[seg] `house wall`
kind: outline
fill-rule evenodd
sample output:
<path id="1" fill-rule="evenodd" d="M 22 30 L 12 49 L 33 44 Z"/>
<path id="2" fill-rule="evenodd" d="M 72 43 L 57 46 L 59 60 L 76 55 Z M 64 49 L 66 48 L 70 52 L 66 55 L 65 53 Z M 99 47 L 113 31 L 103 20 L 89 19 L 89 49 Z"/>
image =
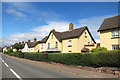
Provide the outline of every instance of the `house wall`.
<path id="1" fill-rule="evenodd" d="M 6 52 L 7 52 L 7 48 L 5 46 L 3 49 L 3 53 Z"/>
<path id="2" fill-rule="evenodd" d="M 34 52 L 34 47 L 32 48 L 31 49 L 30 47 L 29 52 Z"/>
<path id="3" fill-rule="evenodd" d="M 63 53 L 69 53 L 67 52 L 72 51 L 72 53 L 77 53 L 81 52 L 82 48 L 84 48 L 84 46 L 86 43 L 87 45 L 89 41 L 91 45 L 93 43 L 94 43 L 87 30 L 85 30 L 81 35 L 79 38 L 67 39 L 62 41 L 63 49 Z M 72 42 L 72 47 L 68 47 L 68 41 L 71 40 Z M 88 37 L 85 37 L 85 32 L 87 33 L 86 36 Z"/>
<path id="4" fill-rule="evenodd" d="M 45 46 L 46 50 L 48 47 L 48 43 L 50 43 L 50 48 L 55 48 L 55 45 L 57 41 L 58 43 L 58 48 L 61 52 L 62 50 L 61 42 L 59 42 L 57 38 L 52 34 L 54 33 L 51 33 L 46 43 L 46 48 Z M 53 35 L 53 38 L 51 40 L 51 35 Z"/>
<path id="5" fill-rule="evenodd" d="M 25 45 L 23 49 L 22 48 L 22 52 L 30 52 L 29 48 L 26 42 Z"/>
<path id="6" fill-rule="evenodd" d="M 47 48 L 47 44 L 45 43 L 40 43 L 40 52 L 42 52 L 46 50 Z M 43 44 L 43 48 L 41 48 L 42 44 Z"/>
<path id="7" fill-rule="evenodd" d="M 100 47 L 104 47 L 108 49 L 108 50 L 112 50 L 112 45 L 119 44 L 120 44 L 120 38 L 111 38 L 111 31 L 114 30 L 113 28 L 112 30 L 100 31 Z M 119 37 L 120 35 L 120 28 L 119 30 Z"/>
<path id="8" fill-rule="evenodd" d="M 34 52 L 40 52 L 40 43 L 38 43 L 34 48 Z"/>

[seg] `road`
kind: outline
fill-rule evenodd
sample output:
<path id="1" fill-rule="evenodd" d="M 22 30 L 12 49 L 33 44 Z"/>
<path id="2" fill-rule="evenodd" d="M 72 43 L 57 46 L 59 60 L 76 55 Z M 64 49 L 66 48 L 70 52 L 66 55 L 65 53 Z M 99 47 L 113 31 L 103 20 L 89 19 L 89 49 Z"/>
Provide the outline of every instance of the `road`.
<path id="1" fill-rule="evenodd" d="M 54 78 L 54 79 L 58 78 L 62 78 L 62 80 L 63 80 L 64 77 L 65 79 L 66 80 L 66 78 L 71 78 L 70 80 L 73 78 L 79 78 L 78 76 L 74 75 L 59 71 L 52 69 L 47 66 L 41 64 L 39 65 L 35 64 L 32 62 L 28 61 L 24 61 L 24 59 L 17 59 L 9 56 L 3 55 L 2 56 L 2 60 L 1 58 L 2 64 L 2 78 L 10 78 L 15 79 L 13 78 L 23 79 L 27 78 L 31 79 L 36 78 L 36 79 L 43 78 Z M 82 76 L 83 79 L 83 77 L 86 78 L 86 76 Z M 93 80 L 92 78 L 91 80 Z M 109 78 L 108 80 L 110 80 Z"/>

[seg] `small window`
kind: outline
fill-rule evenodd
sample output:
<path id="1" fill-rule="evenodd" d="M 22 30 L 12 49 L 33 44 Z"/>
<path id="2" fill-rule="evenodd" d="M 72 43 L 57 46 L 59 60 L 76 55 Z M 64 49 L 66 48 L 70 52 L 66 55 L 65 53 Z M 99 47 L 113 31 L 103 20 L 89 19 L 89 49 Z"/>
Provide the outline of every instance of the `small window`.
<path id="1" fill-rule="evenodd" d="M 43 49 L 43 43 L 41 46 L 41 49 Z"/>
<path id="2" fill-rule="evenodd" d="M 58 48 L 58 42 L 55 43 L 55 48 Z"/>
<path id="3" fill-rule="evenodd" d="M 50 43 L 48 43 L 48 50 L 50 47 Z"/>
<path id="4" fill-rule="evenodd" d="M 85 37 L 87 37 L 87 32 L 85 32 Z"/>
<path id="5" fill-rule="evenodd" d="M 51 39 L 53 39 L 53 35 L 51 35 Z"/>
<path id="6" fill-rule="evenodd" d="M 116 38 L 119 37 L 119 31 L 117 30 L 115 30 L 110 33 L 112 33 L 111 36 L 112 38 Z"/>
<path id="7" fill-rule="evenodd" d="M 73 51 L 68 51 L 68 53 L 71 53 Z"/>
<path id="8" fill-rule="evenodd" d="M 119 45 L 112 45 L 112 50 L 118 50 L 119 49 Z"/>
<path id="9" fill-rule="evenodd" d="M 90 44 L 90 42 L 87 43 Z"/>
<path id="10" fill-rule="evenodd" d="M 68 42 L 68 47 L 72 47 L 72 41 L 70 39 Z"/>

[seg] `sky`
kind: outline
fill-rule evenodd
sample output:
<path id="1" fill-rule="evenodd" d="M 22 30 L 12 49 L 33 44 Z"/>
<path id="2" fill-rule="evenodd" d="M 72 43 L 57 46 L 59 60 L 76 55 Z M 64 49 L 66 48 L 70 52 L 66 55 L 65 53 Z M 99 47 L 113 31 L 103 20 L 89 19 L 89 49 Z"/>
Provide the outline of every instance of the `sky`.
<path id="1" fill-rule="evenodd" d="M 44 37 L 48 35 L 50 31 L 54 28 L 55 30 L 60 32 L 67 31 L 69 28 L 69 23 L 73 23 L 74 25 L 74 29 L 79 28 L 85 26 L 87 26 L 89 29 L 96 42 L 100 42 L 100 39 L 99 34 L 97 31 L 100 26 L 105 18 L 112 17 L 118 15 L 118 3 L 116 2 L 3 2 L 2 5 L 2 35 L 0 38 L 2 38 L 2 40 L 3 46 L 7 45 L 6 46 L 14 44 L 16 42 L 23 41 L 27 41 L 29 38 L 31 41 L 35 38 L 37 38 L 37 40 L 41 40 Z"/>

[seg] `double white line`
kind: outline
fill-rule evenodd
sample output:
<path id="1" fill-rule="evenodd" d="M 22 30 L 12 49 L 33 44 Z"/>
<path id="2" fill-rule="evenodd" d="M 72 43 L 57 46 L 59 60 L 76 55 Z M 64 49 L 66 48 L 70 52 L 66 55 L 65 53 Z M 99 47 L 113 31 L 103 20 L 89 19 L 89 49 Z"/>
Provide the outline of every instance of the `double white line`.
<path id="1" fill-rule="evenodd" d="M 7 63 L 5 63 L 5 62 L 0 56 L 1 61 L 4 63 L 6 67 L 10 68 L 10 71 L 20 80 L 24 80 L 12 69 L 11 69 Z"/>

